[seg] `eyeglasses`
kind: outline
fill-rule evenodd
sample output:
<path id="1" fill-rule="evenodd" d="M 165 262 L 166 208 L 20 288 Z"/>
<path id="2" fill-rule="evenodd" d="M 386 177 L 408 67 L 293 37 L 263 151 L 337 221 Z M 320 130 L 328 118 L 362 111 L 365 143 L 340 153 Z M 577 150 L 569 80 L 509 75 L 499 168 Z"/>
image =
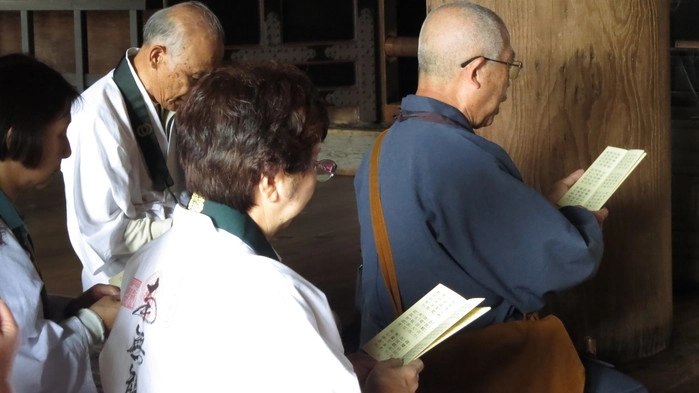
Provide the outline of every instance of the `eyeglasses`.
<path id="1" fill-rule="evenodd" d="M 484 56 L 476 56 L 461 63 L 461 68 L 465 67 L 473 61 L 481 57 L 488 61 L 492 61 L 498 63 L 507 65 L 509 68 L 509 79 L 513 80 L 517 78 L 521 69 L 523 68 L 523 63 L 520 61 L 507 62 L 494 59 L 488 58 Z"/>
<path id="2" fill-rule="evenodd" d="M 323 160 L 315 161 L 314 165 L 317 182 L 324 182 L 328 180 L 334 176 L 337 168 L 337 164 L 333 160 L 327 159 L 321 159 Z"/>

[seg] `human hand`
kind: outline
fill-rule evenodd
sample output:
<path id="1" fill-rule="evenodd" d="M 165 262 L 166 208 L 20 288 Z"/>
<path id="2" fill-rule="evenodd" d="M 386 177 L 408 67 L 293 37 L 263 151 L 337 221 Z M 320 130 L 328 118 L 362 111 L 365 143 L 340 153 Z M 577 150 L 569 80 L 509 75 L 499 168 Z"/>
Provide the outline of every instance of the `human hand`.
<path id="1" fill-rule="evenodd" d="M 591 212 L 595 217 L 599 225 L 602 226 L 606 218 L 608 217 L 609 213 L 608 209 L 604 206 L 602 209 L 595 211 L 591 211 Z"/>
<path id="2" fill-rule="evenodd" d="M 11 392 L 10 383 L 9 383 L 15 356 L 17 352 L 19 344 L 19 330 L 16 322 L 12 314 L 4 300 L 0 299 L 0 393 Z"/>
<path id="3" fill-rule="evenodd" d="M 364 385 L 368 376 L 372 370 L 378 362 L 372 357 L 366 354 L 360 353 L 355 353 L 347 355 L 347 357 L 352 364 L 361 386 L 365 386 Z"/>
<path id="4" fill-rule="evenodd" d="M 425 366 L 420 359 L 413 360 L 405 366 L 401 359 L 389 359 L 377 363 L 367 377 L 362 391 L 365 393 L 414 393 L 418 387 L 419 374 Z"/>
<path id="5" fill-rule="evenodd" d="M 118 298 L 120 295 L 120 288 L 112 285 L 100 284 L 96 284 L 79 296 L 70 301 L 65 311 L 65 316 L 69 317 L 77 315 L 78 310 L 85 308 L 89 308 L 103 297 L 108 296 L 112 297 L 115 296 Z"/>
<path id="6" fill-rule="evenodd" d="M 563 196 L 580 178 L 584 174 L 584 169 L 579 169 L 554 184 L 549 194 L 548 200 L 554 205 L 558 206 L 558 202 Z M 596 211 L 590 211 L 595 217 L 599 225 L 602 226 L 609 213 L 608 208 L 603 208 Z"/>
<path id="7" fill-rule="evenodd" d="M 104 323 L 107 334 L 110 331 L 114 324 L 118 311 L 120 307 L 120 301 L 118 296 L 104 296 L 90 306 L 89 309 L 97 313 Z"/>
<path id="8" fill-rule="evenodd" d="M 580 178 L 584 174 L 584 169 L 578 169 L 563 179 L 560 180 L 555 183 L 554 184 L 548 194 L 547 198 L 553 205 L 558 206 L 558 202 L 563 196 Z"/>

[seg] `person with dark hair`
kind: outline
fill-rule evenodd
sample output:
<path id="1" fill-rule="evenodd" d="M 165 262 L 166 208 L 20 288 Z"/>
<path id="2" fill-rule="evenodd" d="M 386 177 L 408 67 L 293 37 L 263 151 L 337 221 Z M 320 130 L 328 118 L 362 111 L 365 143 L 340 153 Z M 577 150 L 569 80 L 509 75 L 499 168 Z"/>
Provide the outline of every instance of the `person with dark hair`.
<path id="1" fill-rule="evenodd" d="M 75 153 L 63 162 L 61 169 L 64 175 L 68 232 L 71 243 L 83 265 L 83 287 L 87 288 L 97 283 L 111 282 L 118 285 L 126 260 L 141 246 L 166 231 L 171 225 L 170 215 L 184 187 L 176 159 L 172 126 L 175 113 L 185 99 L 193 83 L 202 75 L 221 63 L 224 51 L 224 34 L 218 18 L 200 2 L 184 2 L 155 12 L 144 25 L 142 47 L 128 49 L 118 66 L 84 92 L 82 101 L 73 108 L 73 120 L 67 132 Z"/>
<path id="2" fill-rule="evenodd" d="M 14 362 L 14 358 L 17 352 L 19 341 L 19 330 L 16 322 L 12 314 L 4 300 L 0 299 L 0 393 L 13 393 L 10 381 L 12 373 L 12 369 Z"/>
<path id="3" fill-rule="evenodd" d="M 100 358 L 103 385 L 107 391 L 137 391 L 143 393 L 183 391 L 336 392 L 415 392 L 422 363 L 419 359 L 404 366 L 398 358 L 376 363 L 366 355 L 345 356 L 339 333 L 324 293 L 283 264 L 268 240 L 302 211 L 314 192 L 316 181 L 331 178 L 337 166 L 330 160 L 318 160 L 321 143 L 327 134 L 328 111 L 308 77 L 292 65 L 269 64 L 221 68 L 202 78 L 179 113 L 177 142 L 188 191 L 193 193 L 188 208 L 176 207 L 172 229 L 137 252 L 127 265 L 122 290 L 124 296 L 115 326 Z"/>
<path id="4" fill-rule="evenodd" d="M 35 265 L 33 245 L 26 227 L 13 204 L 23 190 L 44 186 L 59 169 L 60 162 L 72 153 L 66 134 L 70 118 L 70 107 L 79 94 L 60 74 L 48 66 L 26 55 L 13 54 L 0 57 L 0 262 L 0 296 L 12 311 L 22 334 L 11 380 L 16 391 L 24 393 L 41 392 L 96 392 L 90 364 L 90 350 L 101 345 L 110 329 L 119 306 L 117 286 L 96 285 L 78 297 L 67 302 L 47 295 L 40 274 Z"/>

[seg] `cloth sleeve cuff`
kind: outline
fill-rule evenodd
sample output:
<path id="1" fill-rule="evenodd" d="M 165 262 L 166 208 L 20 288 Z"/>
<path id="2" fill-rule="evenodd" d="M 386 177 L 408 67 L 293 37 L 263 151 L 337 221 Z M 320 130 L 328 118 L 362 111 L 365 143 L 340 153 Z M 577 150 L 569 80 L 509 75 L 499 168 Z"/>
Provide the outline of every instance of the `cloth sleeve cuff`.
<path id="1" fill-rule="evenodd" d="M 163 220 L 155 220 L 151 223 L 150 230 L 151 235 L 152 239 L 158 238 L 159 237 L 166 232 L 172 227 L 172 218 L 168 218 Z"/>
<path id="2" fill-rule="evenodd" d="M 151 226 L 153 219 L 149 217 L 145 217 L 140 219 L 130 220 L 127 225 L 124 234 L 124 243 L 129 252 L 134 252 L 153 239 L 151 232 Z"/>
<path id="3" fill-rule="evenodd" d="M 106 331 L 104 323 L 98 314 L 92 310 L 87 308 L 83 308 L 78 311 L 77 316 L 80 321 L 85 327 L 88 332 L 89 339 L 89 343 L 91 346 L 104 344 Z"/>

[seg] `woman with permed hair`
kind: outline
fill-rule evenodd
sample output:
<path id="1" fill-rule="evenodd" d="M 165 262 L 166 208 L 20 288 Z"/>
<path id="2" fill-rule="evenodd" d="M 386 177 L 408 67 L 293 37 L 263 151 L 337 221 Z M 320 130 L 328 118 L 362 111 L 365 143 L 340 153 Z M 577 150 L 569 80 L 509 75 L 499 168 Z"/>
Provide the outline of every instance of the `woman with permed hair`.
<path id="1" fill-rule="evenodd" d="M 203 77 L 177 115 L 177 143 L 188 190 L 193 193 L 188 208 L 178 207 L 174 212 L 172 229 L 140 250 L 128 263 L 125 271 L 122 304 L 112 333 L 103 350 L 100 364 L 105 392 L 137 391 L 141 393 L 202 392 L 415 392 L 422 363 L 419 359 L 404 365 L 399 358 L 378 362 L 365 355 L 346 356 L 333 315 L 323 292 L 281 262 L 268 240 L 302 211 L 314 193 L 316 182 L 329 179 L 337 168 L 333 161 L 318 159 L 321 142 L 326 138 L 329 120 L 325 104 L 307 76 L 292 65 L 267 64 L 221 68 Z"/>

